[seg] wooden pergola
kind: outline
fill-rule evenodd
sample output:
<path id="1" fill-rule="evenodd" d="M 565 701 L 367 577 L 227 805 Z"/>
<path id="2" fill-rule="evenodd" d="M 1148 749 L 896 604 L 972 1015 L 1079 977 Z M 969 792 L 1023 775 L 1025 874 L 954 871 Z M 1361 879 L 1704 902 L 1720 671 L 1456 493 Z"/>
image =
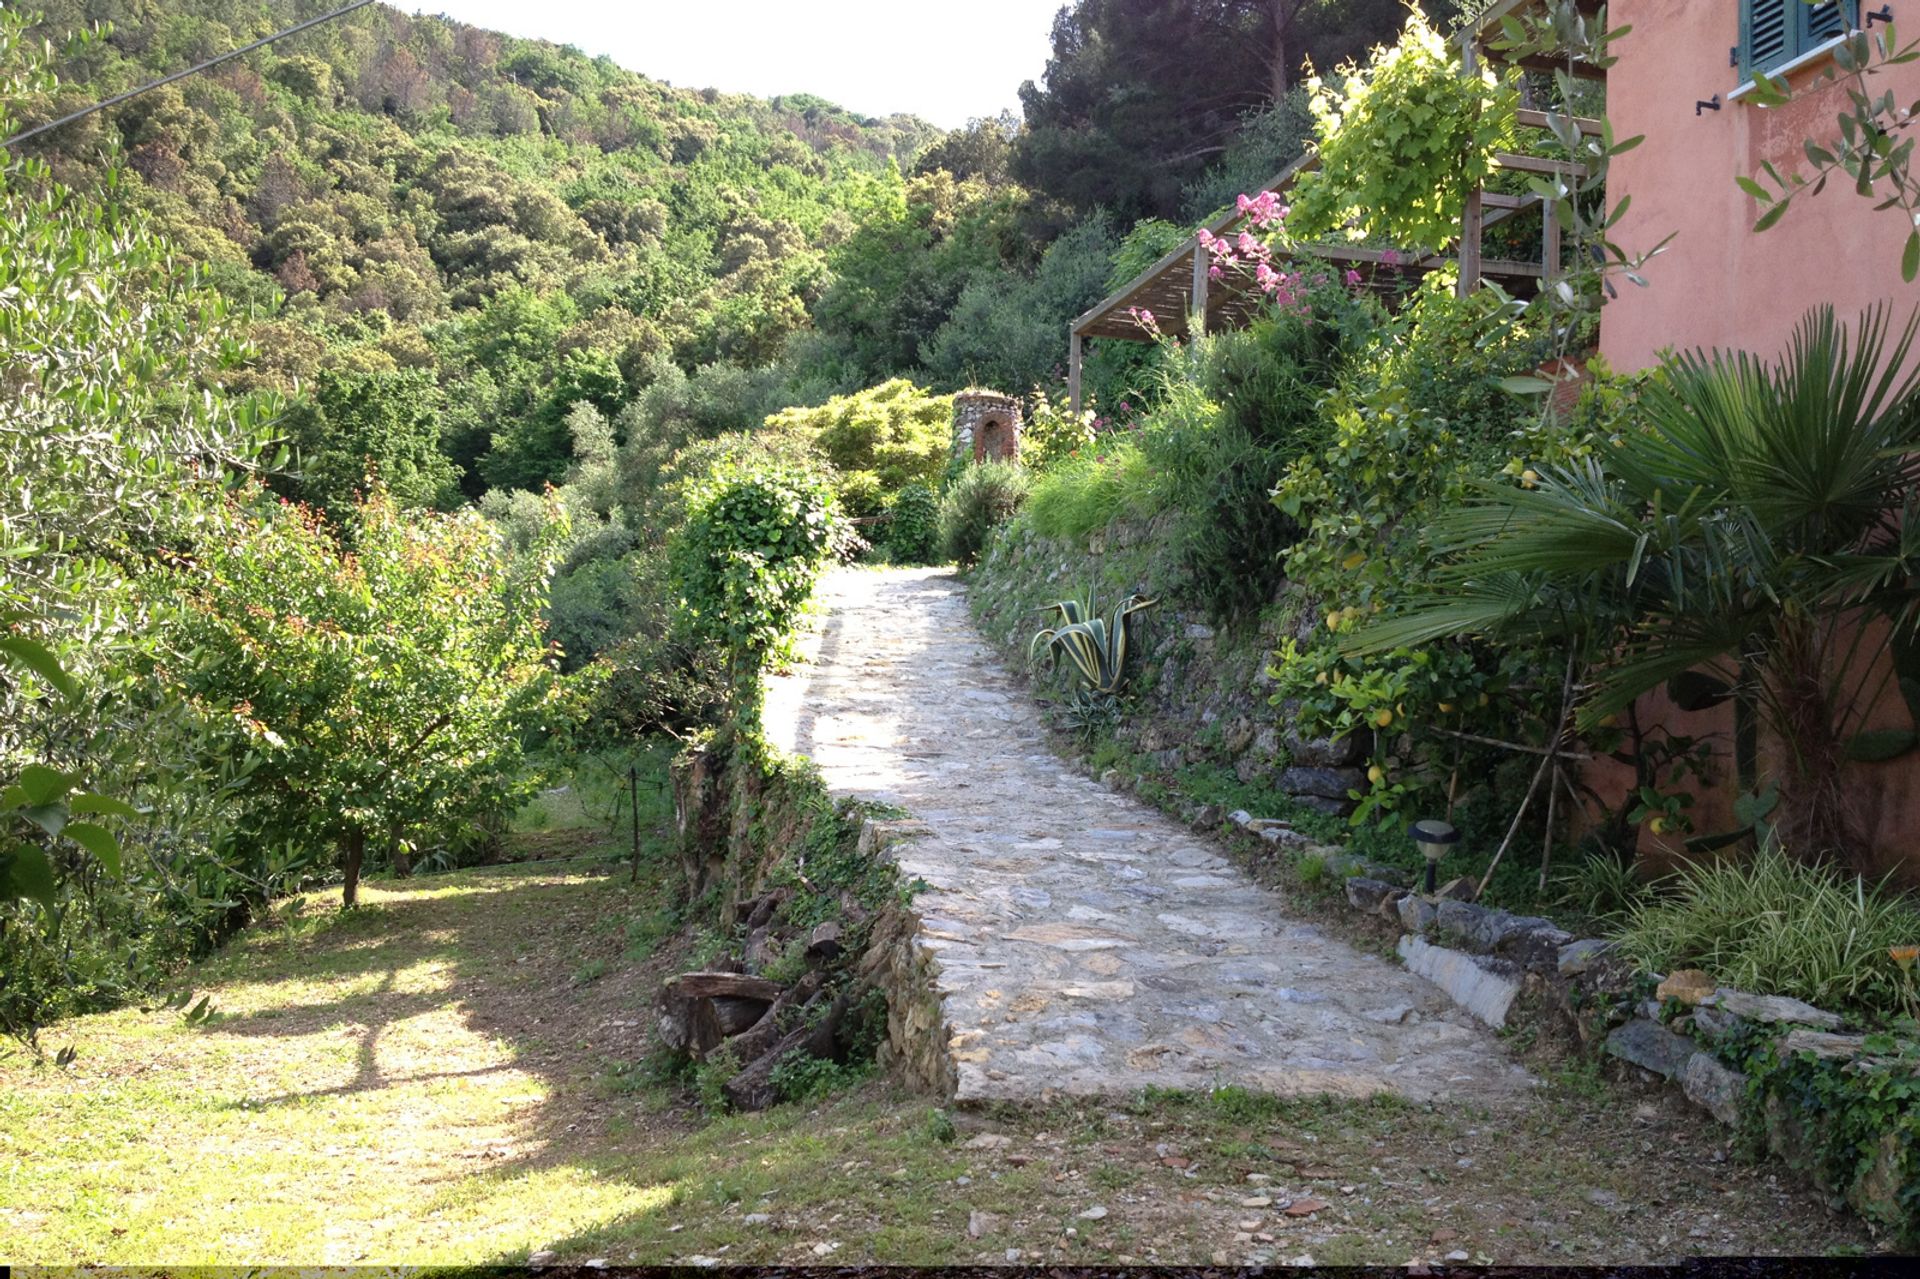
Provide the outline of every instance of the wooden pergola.
<path id="1" fill-rule="evenodd" d="M 1462 293 L 1491 278 L 1520 296 L 1534 292 L 1561 273 L 1561 233 L 1553 202 L 1535 194 L 1515 195 L 1477 189 L 1467 196 L 1460 240 L 1454 255 L 1406 253 L 1334 242 L 1294 246 L 1294 254 L 1318 258 L 1337 271 L 1360 270 L 1371 288 L 1397 291 L 1429 272 L 1457 263 Z M 1181 338 L 1226 328 L 1247 328 L 1264 308 L 1264 299 L 1250 281 L 1236 275 L 1211 278 L 1212 256 L 1197 233 L 1078 318 L 1070 326 L 1069 389 L 1073 411 L 1081 410 L 1085 340 L 1153 341 L 1157 335 Z M 1542 260 L 1535 262 L 1485 258 L 1482 251 L 1484 230 L 1538 206 L 1543 211 Z M 1470 70 L 1485 61 L 1500 61 L 1531 70 L 1553 69 L 1532 58 L 1507 59 L 1487 43 L 1502 18 L 1541 0 L 1493 0 L 1463 42 L 1464 63 Z M 1493 162 L 1498 170 L 1548 176 L 1584 177 L 1583 165 L 1518 153 L 1499 153 Z M 1273 193 L 1284 198 L 1300 176 L 1318 167 L 1318 156 L 1310 150 L 1251 195 Z M 1227 237 L 1245 226 L 1245 215 L 1231 209 L 1203 227 L 1213 237 Z M 1518 111 L 1518 123 L 1525 128 L 1549 131 L 1547 113 L 1529 108 Z M 1602 129 L 1597 120 L 1577 120 L 1581 133 L 1596 137 Z M 1604 81 L 1603 69 L 1575 66 L 1576 75 Z M 1578 0 L 1583 13 L 1599 9 L 1601 0 Z M 1150 312 L 1155 322 L 1149 329 L 1138 316 Z"/>

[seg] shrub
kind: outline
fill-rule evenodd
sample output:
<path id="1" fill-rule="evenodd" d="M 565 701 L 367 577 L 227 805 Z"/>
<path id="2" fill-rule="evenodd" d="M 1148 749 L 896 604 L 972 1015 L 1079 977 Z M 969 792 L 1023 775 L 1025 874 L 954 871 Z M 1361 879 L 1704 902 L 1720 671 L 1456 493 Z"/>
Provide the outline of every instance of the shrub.
<path id="1" fill-rule="evenodd" d="M 910 483 L 937 483 L 947 460 L 952 419 L 952 397 L 925 392 L 906 379 L 896 379 L 852 395 L 833 398 L 818 407 L 788 409 L 767 419 L 767 431 L 806 439 L 816 453 L 834 467 L 840 506 L 850 517 L 865 518 L 880 514 L 889 498 Z"/>
<path id="2" fill-rule="evenodd" d="M 818 475 L 776 465 L 726 464 L 689 488 L 687 523 L 674 537 L 670 552 L 676 584 L 694 632 L 726 650 L 735 699 L 750 718 L 758 703 L 759 671 L 765 660 L 787 642 L 819 574 L 830 558 L 839 518 L 830 489 Z"/>
<path id="3" fill-rule="evenodd" d="M 1065 396 L 1051 395 L 1037 386 L 1033 395 L 1033 408 L 1021 430 L 1020 457 L 1022 464 L 1035 473 L 1043 473 L 1095 440 L 1095 414 L 1091 409 L 1073 413 Z"/>
<path id="4" fill-rule="evenodd" d="M 933 489 L 926 484 L 912 483 L 902 488 L 895 496 L 889 508 L 890 520 L 886 529 L 885 546 L 893 561 L 901 563 L 925 563 L 933 560 L 939 541 L 940 502 Z"/>
<path id="5" fill-rule="evenodd" d="M 1316 79 L 1310 85 L 1320 167 L 1295 185 L 1294 206 L 1301 235 L 1337 234 L 1353 222 L 1366 232 L 1410 248 L 1440 249 L 1458 235 L 1466 194 L 1493 174 L 1493 153 L 1513 144 L 1517 95 L 1511 81 L 1496 80 L 1490 73 L 1468 74 L 1460 67 L 1458 49 L 1415 8 L 1397 44 L 1376 49 L 1367 67 L 1342 66 L 1336 88 Z"/>
<path id="6" fill-rule="evenodd" d="M 1825 1008 L 1883 1020 L 1903 1013 L 1902 986 L 1888 948 L 1920 941 L 1920 916 L 1908 900 L 1829 868 L 1804 866 L 1772 843 L 1748 860 L 1689 865 L 1663 886 L 1661 893 L 1633 907 L 1615 938 L 1640 966 L 1663 972 L 1691 967 L 1704 969 L 1723 984 L 1756 993 L 1795 997 Z"/>
<path id="7" fill-rule="evenodd" d="M 939 545 L 942 556 L 966 566 L 978 561 L 992 532 L 1020 509 L 1028 494 L 1029 478 L 1024 470 L 1014 463 L 989 462 L 965 468 L 955 479 L 942 502 L 939 514 Z"/>

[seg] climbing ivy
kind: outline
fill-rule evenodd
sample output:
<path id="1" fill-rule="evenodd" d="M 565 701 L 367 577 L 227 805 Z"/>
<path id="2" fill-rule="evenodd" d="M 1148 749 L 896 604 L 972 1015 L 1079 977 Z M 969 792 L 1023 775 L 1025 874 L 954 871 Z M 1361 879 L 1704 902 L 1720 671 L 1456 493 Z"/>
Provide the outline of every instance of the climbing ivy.
<path id="1" fill-rule="evenodd" d="M 1920 1241 L 1920 1044 L 1885 1033 L 1866 1036 L 1861 1057 L 1842 1062 L 1806 1052 L 1785 1054 L 1773 1033 L 1751 1029 L 1724 1039 L 1720 1052 L 1739 1060 L 1749 1082 L 1741 1123 L 1741 1142 L 1755 1155 L 1770 1149 L 1823 1188 L 1846 1197 L 1853 1207 L 1875 1224 L 1892 1230 L 1904 1247 Z"/>
<path id="2" fill-rule="evenodd" d="M 699 635 L 726 648 L 737 706 L 751 720 L 759 704 L 759 673 L 766 660 L 787 642 L 830 552 L 840 519 L 831 489 L 817 474 L 775 464 L 728 464 L 717 469 L 690 492 L 687 523 L 673 540 L 671 558 L 682 603 Z"/>
<path id="3" fill-rule="evenodd" d="M 1464 68 L 1456 48 L 1414 7 L 1397 45 L 1376 48 L 1367 66 L 1344 65 L 1333 83 L 1316 77 L 1309 81 L 1320 165 L 1318 171 L 1304 174 L 1294 188 L 1290 231 L 1308 239 L 1336 235 L 1349 227 L 1406 248 L 1436 251 L 1458 236 L 1467 194 L 1494 173 L 1494 153 L 1514 146 L 1518 93 L 1511 80 Z"/>

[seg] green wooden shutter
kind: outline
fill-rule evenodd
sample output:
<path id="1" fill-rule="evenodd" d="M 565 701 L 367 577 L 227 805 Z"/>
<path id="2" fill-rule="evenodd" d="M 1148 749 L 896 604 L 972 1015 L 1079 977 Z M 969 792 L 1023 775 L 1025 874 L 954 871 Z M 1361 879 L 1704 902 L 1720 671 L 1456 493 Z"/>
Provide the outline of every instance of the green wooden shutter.
<path id="1" fill-rule="evenodd" d="M 1741 58 L 1743 69 L 1749 73 L 1773 68 L 1795 57 L 1800 15 L 1809 11 L 1809 7 L 1800 0 L 1741 0 Z"/>
<path id="2" fill-rule="evenodd" d="M 1844 34 L 1849 28 L 1851 15 L 1844 11 L 1840 0 L 1828 0 L 1824 3 L 1810 5 L 1801 0 L 1796 0 L 1800 22 L 1798 53 L 1803 53 L 1828 40 Z"/>

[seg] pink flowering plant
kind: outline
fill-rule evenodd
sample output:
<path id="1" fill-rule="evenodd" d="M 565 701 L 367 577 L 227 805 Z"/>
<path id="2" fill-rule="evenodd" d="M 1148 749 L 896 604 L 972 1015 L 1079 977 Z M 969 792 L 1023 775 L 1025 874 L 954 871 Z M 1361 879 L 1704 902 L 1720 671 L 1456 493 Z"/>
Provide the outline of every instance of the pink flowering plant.
<path id="1" fill-rule="evenodd" d="M 1236 207 L 1245 224 L 1237 233 L 1218 235 L 1203 227 L 1197 233 L 1198 245 L 1210 257 L 1209 276 L 1213 281 L 1249 285 L 1270 301 L 1280 314 L 1309 320 L 1347 309 L 1339 305 L 1352 291 L 1363 288 L 1367 282 L 1359 271 L 1349 268 L 1342 271 L 1328 263 L 1311 259 L 1304 262 L 1291 260 L 1287 252 L 1291 242 L 1285 226 L 1292 211 L 1274 191 L 1239 195 Z"/>

